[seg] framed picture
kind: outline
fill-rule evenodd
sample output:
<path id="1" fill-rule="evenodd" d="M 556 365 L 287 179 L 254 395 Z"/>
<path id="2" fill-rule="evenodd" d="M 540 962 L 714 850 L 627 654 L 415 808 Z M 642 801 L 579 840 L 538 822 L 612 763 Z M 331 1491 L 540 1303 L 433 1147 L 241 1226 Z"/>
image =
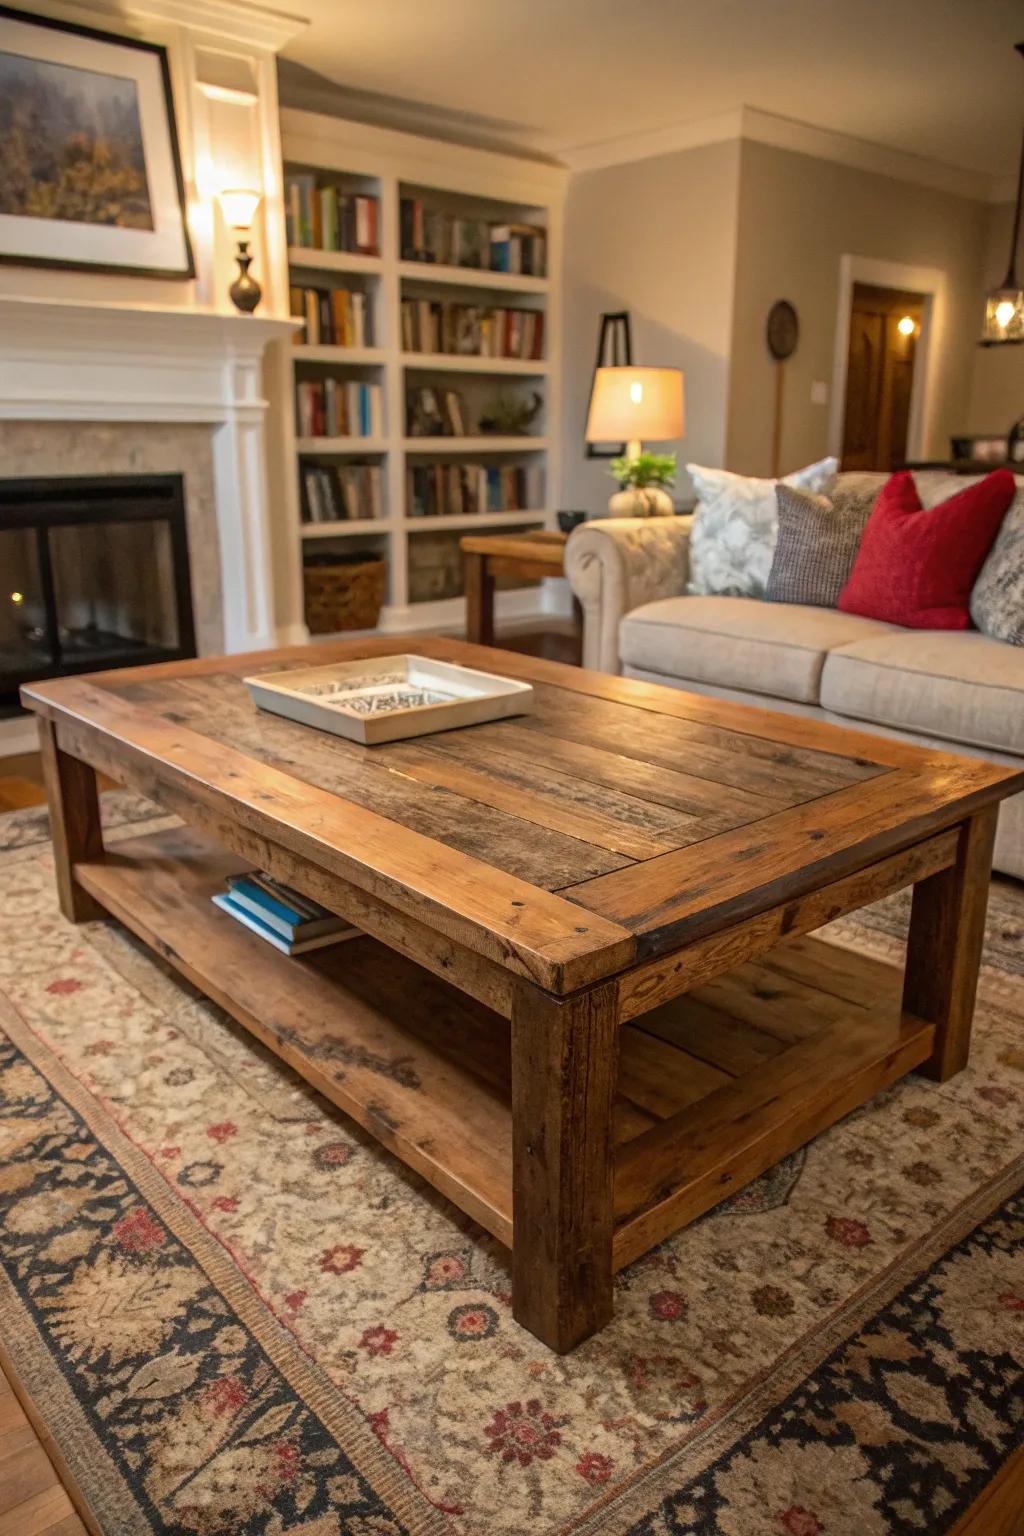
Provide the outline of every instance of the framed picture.
<path id="1" fill-rule="evenodd" d="M 630 366 L 632 362 L 631 333 L 629 311 L 603 313 L 600 318 L 598 345 L 593 379 L 599 368 L 609 366 Z M 585 456 L 589 459 L 613 459 L 622 455 L 626 449 L 626 443 L 589 443 L 585 443 Z M 588 398 L 588 410 L 593 391 L 593 380 Z"/>
<path id="2" fill-rule="evenodd" d="M 166 52 L 163 47 L 0 7 L 0 262 L 183 279 L 194 275 Z"/>

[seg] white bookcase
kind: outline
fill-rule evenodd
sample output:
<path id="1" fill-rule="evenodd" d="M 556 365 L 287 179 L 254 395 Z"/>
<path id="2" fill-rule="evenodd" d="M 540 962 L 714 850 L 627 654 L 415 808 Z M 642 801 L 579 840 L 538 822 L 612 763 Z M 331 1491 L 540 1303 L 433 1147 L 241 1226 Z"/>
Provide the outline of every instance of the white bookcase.
<path id="1" fill-rule="evenodd" d="M 376 462 L 382 466 L 383 507 L 380 519 L 324 523 L 301 523 L 302 494 L 288 499 L 299 549 L 365 548 L 386 555 L 389 586 L 379 628 L 390 632 L 459 627 L 465 610 L 462 597 L 434 599 L 425 588 L 431 567 L 417 552 L 417 540 L 437 532 L 455 538 L 466 529 L 551 527 L 559 489 L 562 226 L 566 171 L 556 166 L 291 109 L 281 110 L 284 174 L 313 172 L 345 189 L 369 192 L 379 199 L 379 256 L 293 248 L 287 252 L 291 285 L 331 289 L 349 279 L 365 293 L 373 315 L 373 347 L 295 345 L 292 349 L 286 434 L 297 483 L 305 462 Z M 544 226 L 547 233 L 546 276 L 521 276 L 401 259 L 400 203 L 403 195 L 465 217 Z M 542 309 L 545 315 L 543 357 L 538 361 L 402 351 L 402 297 Z M 460 462 L 531 465 L 544 490 L 536 505 L 522 511 L 430 517 L 410 516 L 406 498 L 407 465 Z M 373 438 L 299 438 L 295 431 L 294 380 L 320 376 L 378 382 L 382 388 L 383 433 Z M 541 404 L 528 436 L 408 437 L 406 391 L 429 385 L 460 391 L 473 425 L 501 394 L 540 396 Z M 544 589 L 534 587 L 498 593 L 498 617 L 527 618 L 543 610 Z"/>

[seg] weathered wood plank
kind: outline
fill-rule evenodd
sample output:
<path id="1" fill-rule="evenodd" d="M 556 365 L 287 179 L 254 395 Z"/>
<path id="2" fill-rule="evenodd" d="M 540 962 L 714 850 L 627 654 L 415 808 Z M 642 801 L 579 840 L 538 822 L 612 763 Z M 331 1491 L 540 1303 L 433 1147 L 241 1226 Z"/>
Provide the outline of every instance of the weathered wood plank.
<path id="1" fill-rule="evenodd" d="M 661 806 L 691 818 L 703 837 L 762 818 L 778 810 L 778 803 L 752 791 L 736 791 L 693 774 L 675 771 L 581 742 L 546 736 L 543 746 L 542 762 L 553 769 L 594 786 L 639 798 L 652 811 Z M 511 719 L 469 731 L 448 733 L 433 740 L 432 747 L 470 761 L 510 761 L 528 772 L 539 763 L 537 734 Z"/>
<path id="2" fill-rule="evenodd" d="M 614 983 L 604 984 L 567 1003 L 557 1001 L 523 986 L 512 1017 L 513 1204 L 516 1239 L 513 1249 L 513 1312 L 516 1320 L 558 1353 L 567 1351 L 609 1321 L 612 1313 L 612 1191 L 613 1153 L 611 1126 L 619 1041 Z"/>
<path id="3" fill-rule="evenodd" d="M 473 1043 L 473 1062 L 498 1058 L 507 1047 L 507 1026 L 497 1016 L 475 1007 L 476 1035 L 466 1025 L 467 1001 L 455 990 L 369 939 L 357 939 L 291 961 L 211 904 L 210 898 L 245 862 L 220 851 L 198 834 L 183 829 L 122 842 L 101 861 L 76 866 L 81 883 L 119 920 L 369 1132 L 506 1244 L 511 1242 L 511 1123 L 507 1095 L 455 1058 Z M 447 1030 L 451 1039 L 450 1056 L 441 1046 Z"/>
<path id="4" fill-rule="evenodd" d="M 950 766 L 924 767 L 920 771 L 897 770 L 803 805 L 784 810 L 749 829 L 737 829 L 701 843 L 562 891 L 586 909 L 632 929 L 638 935 L 638 956 L 664 952 L 788 902 L 945 829 L 967 815 L 1004 797 L 1016 785 L 1024 786 L 1024 776 L 993 764 L 950 758 Z"/>
<path id="5" fill-rule="evenodd" d="M 568 992 L 621 965 L 633 952 L 633 940 L 622 927 L 583 915 L 578 907 L 351 803 L 313 787 L 141 709 L 110 693 L 71 678 L 39 686 L 39 703 L 58 714 L 58 744 L 191 821 L 207 825 L 230 848 L 237 828 L 286 848 L 426 924 L 461 945 L 556 992 Z M 251 857 L 249 841 L 241 852 Z"/>
<path id="6" fill-rule="evenodd" d="M 624 1040 L 638 1030 L 655 1035 L 731 1077 L 753 1070 L 785 1048 L 785 1043 L 766 1032 L 755 1028 L 695 994 L 684 994 L 640 1016 L 622 1032 Z"/>
<path id="7" fill-rule="evenodd" d="M 920 882 L 914 889 L 907 952 L 904 1007 L 935 1024 L 934 1052 L 921 1069 L 928 1076 L 944 1082 L 967 1064 L 978 976 L 985 933 L 985 921 L 998 809 L 993 805 L 968 820 L 960 829 L 955 865 Z"/>
<path id="8" fill-rule="evenodd" d="M 591 744 L 676 771 L 689 772 L 742 791 L 751 790 L 783 807 L 828 794 L 841 787 L 879 775 L 886 770 L 876 765 L 788 746 L 750 735 L 743 736 L 618 703 L 576 696 L 569 707 L 564 697 L 538 687 L 535 692 L 534 712 L 522 721 L 525 727 L 543 737 L 552 736 Z"/>
<path id="9" fill-rule="evenodd" d="M 678 952 L 641 965 L 626 973 L 620 980 L 620 1004 L 624 1020 L 630 1018 L 749 959 L 774 949 L 784 939 L 807 933 L 843 915 L 949 866 L 955 860 L 958 834 L 954 828 L 891 857 L 697 941 Z"/>
<path id="10" fill-rule="evenodd" d="M 63 916 L 77 924 L 103 915 L 89 894 L 77 884 L 72 866 L 79 858 L 94 858 L 102 854 L 103 842 L 96 775 L 92 767 L 59 749 L 53 723 L 45 719 L 39 721 L 39 741 L 48 806 L 58 900 Z"/>
<path id="11" fill-rule="evenodd" d="M 666 1236 L 718 1203 L 853 1108 L 928 1058 L 934 1027 L 890 1007 L 876 1011 L 860 1011 L 844 1029 L 825 1028 L 620 1149 L 617 1160 L 614 1262 L 618 1269 Z"/>
<path id="12" fill-rule="evenodd" d="M 256 709 L 239 678 L 218 677 L 130 687 L 124 696 L 172 723 L 185 725 L 206 739 L 245 752 L 255 764 L 263 764 L 434 839 L 441 845 L 503 870 L 542 889 L 554 889 L 571 881 L 570 871 L 598 873 L 627 866 L 630 857 L 586 840 L 578 819 L 572 828 L 547 825 L 522 795 L 496 793 L 486 800 L 479 779 L 468 794 L 454 782 L 443 783 L 443 766 L 434 785 L 414 771 L 424 749 L 408 743 L 388 744 L 367 748 Z M 547 820 L 558 820 L 555 807 Z"/>

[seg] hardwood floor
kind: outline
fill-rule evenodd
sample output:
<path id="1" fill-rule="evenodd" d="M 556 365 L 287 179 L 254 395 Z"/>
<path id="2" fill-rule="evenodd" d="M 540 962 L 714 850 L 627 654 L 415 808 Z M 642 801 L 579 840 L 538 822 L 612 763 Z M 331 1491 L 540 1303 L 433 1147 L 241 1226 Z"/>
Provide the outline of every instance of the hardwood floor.
<path id="1" fill-rule="evenodd" d="M 35 1429 L 29 1420 L 4 1373 L 0 1368 L 0 1536 L 86 1536 L 86 1527 L 77 1513 Z"/>

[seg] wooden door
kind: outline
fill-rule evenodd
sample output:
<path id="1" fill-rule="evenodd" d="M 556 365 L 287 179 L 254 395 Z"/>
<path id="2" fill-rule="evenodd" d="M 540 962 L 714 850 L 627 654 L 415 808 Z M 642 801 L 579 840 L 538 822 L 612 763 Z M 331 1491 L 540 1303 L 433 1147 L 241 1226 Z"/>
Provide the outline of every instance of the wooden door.
<path id="1" fill-rule="evenodd" d="M 843 442 L 841 464 L 844 470 L 892 470 L 905 461 L 916 348 L 924 307 L 923 295 L 855 284 L 850 321 Z"/>

